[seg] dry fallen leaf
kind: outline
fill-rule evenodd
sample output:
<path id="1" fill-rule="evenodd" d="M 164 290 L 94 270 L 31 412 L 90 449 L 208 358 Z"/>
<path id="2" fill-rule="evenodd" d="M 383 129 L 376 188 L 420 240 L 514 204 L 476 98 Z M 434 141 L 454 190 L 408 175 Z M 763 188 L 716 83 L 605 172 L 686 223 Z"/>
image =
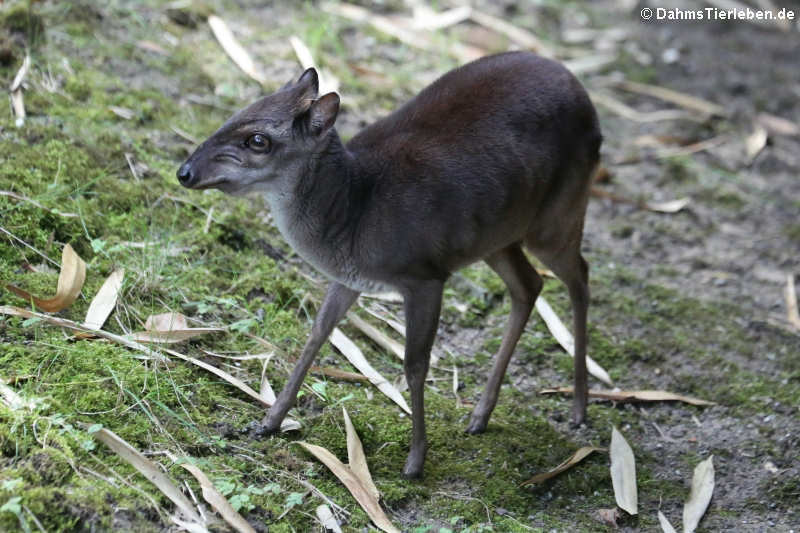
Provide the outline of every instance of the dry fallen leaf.
<path id="1" fill-rule="evenodd" d="M 709 504 L 713 494 L 715 483 L 715 474 L 712 455 L 706 460 L 699 463 L 694 470 L 691 489 L 689 497 L 684 505 L 683 514 L 683 527 L 684 533 L 693 533 L 704 514 Z"/>
<path id="2" fill-rule="evenodd" d="M 104 428 L 90 434 L 96 439 L 102 442 L 154 484 L 168 498 L 174 503 L 185 516 L 198 525 L 202 525 L 203 521 L 191 503 L 173 483 L 167 475 L 152 462 L 115 433 Z"/>
<path id="3" fill-rule="evenodd" d="M 377 344 L 389 352 L 392 353 L 402 360 L 404 359 L 404 353 L 405 349 L 403 344 L 389 337 L 381 331 L 364 320 L 354 313 L 350 311 L 347 316 L 349 322 Z"/>
<path id="4" fill-rule="evenodd" d="M 130 336 L 133 340 L 141 342 L 166 343 L 178 343 L 208 333 L 225 331 L 224 328 L 213 327 L 205 328 L 189 328 L 187 324 L 187 320 L 185 316 L 179 313 L 162 313 L 164 314 L 152 315 L 147 318 L 145 325 L 145 331 L 133 333 Z"/>
<path id="5" fill-rule="evenodd" d="M 77 298 L 85 281 L 86 269 L 85 263 L 74 251 L 68 243 L 63 249 L 61 269 L 58 281 L 56 295 L 48 299 L 35 297 L 26 291 L 6 283 L 6 287 L 18 296 L 28 301 L 32 301 L 41 310 L 52 313 L 60 311 L 70 306 Z"/>
<path id="6" fill-rule="evenodd" d="M 793 273 L 792 274 L 787 275 L 787 283 L 785 289 L 785 298 L 787 309 L 787 316 L 789 323 L 799 330 L 800 330 L 800 310 L 798 310 L 798 304 L 795 287 L 795 282 Z"/>
<path id="7" fill-rule="evenodd" d="M 633 516 L 638 513 L 638 496 L 637 492 L 635 460 L 632 450 L 625 439 L 617 429 L 613 426 L 611 442 L 609 449 L 610 457 L 610 470 L 615 498 L 618 506 Z"/>
<path id="8" fill-rule="evenodd" d="M 203 498 L 220 514 L 227 523 L 237 531 L 241 533 L 255 533 L 256 530 L 236 511 L 230 503 L 216 488 L 203 471 L 196 466 L 191 464 L 183 463 L 183 468 L 189 471 L 197 480 L 201 484 Z"/>
<path id="9" fill-rule="evenodd" d="M 763 149 L 767 145 L 768 135 L 766 128 L 760 124 L 756 123 L 752 132 L 745 138 L 745 149 L 746 161 L 749 165 Z"/>
<path id="10" fill-rule="evenodd" d="M 402 408 L 406 413 L 411 414 L 411 410 L 401 393 L 369 364 L 360 349 L 338 328 L 334 328 L 329 340 L 348 360 L 355 367 L 368 378 L 371 383 L 376 386 L 379 390 Z"/>
<path id="11" fill-rule="evenodd" d="M 600 522 L 609 527 L 616 528 L 618 527 L 617 522 L 621 515 L 619 509 L 615 507 L 616 508 L 598 509 L 597 512 L 597 517 Z"/>
<path id="12" fill-rule="evenodd" d="M 380 498 L 380 494 L 372 479 L 370 474 L 361 442 L 345 407 L 343 406 L 343 415 L 345 423 L 349 466 L 361 483 L 364 488 L 377 500 Z"/>
<path id="13" fill-rule="evenodd" d="M 663 513 L 659 509 L 658 516 L 659 522 L 663 533 L 677 533 L 673 526 L 671 524 Z"/>
<path id="14" fill-rule="evenodd" d="M 84 321 L 83 326 L 90 329 L 101 329 L 106 320 L 115 307 L 119 292 L 121 289 L 125 271 L 124 269 L 119 269 L 111 273 L 105 281 L 91 302 Z"/>
<path id="15" fill-rule="evenodd" d="M 388 533 L 400 533 L 400 530 L 393 526 L 377 502 L 362 485 L 352 471 L 325 448 L 301 441 L 296 441 L 329 468 L 351 493 L 377 527 Z"/>
<path id="16" fill-rule="evenodd" d="M 535 305 L 537 312 L 541 316 L 552 335 L 567 352 L 570 355 L 574 357 L 574 340 L 573 336 L 553 310 L 547 301 L 540 295 L 536 300 Z M 592 376 L 609 385 L 613 384 L 607 372 L 588 355 L 586 357 L 588 371 Z"/>
<path id="17" fill-rule="evenodd" d="M 663 87 L 640 83 L 626 80 L 615 82 L 616 87 L 632 92 L 649 96 L 668 102 L 675 104 L 690 110 L 709 115 L 726 116 L 729 114 L 723 106 L 693 96 Z"/>
<path id="18" fill-rule="evenodd" d="M 92 330 L 72 321 L 12 306 L 0 306 L 0 314 L 3 314 L 28 318 L 36 318 L 46 323 L 57 326 L 66 328 L 83 333 L 87 333 L 91 336 L 101 337 L 120 344 L 143 353 L 148 357 L 135 356 L 139 358 L 153 359 L 165 362 L 166 358 L 161 354 L 154 351 L 147 347 L 128 338 L 101 330 Z"/>
<path id="19" fill-rule="evenodd" d="M 263 85 L 267 80 L 257 69 L 250 55 L 237 40 L 224 20 L 215 15 L 208 16 L 208 23 L 211 28 L 214 35 L 224 50 L 233 61 L 243 72 L 256 81 Z"/>
<path id="20" fill-rule="evenodd" d="M 588 392 L 589 397 L 597 398 L 615 401 L 679 401 L 693 405 L 704 406 L 716 405 L 716 403 L 688 396 L 680 395 L 665 391 L 655 390 L 610 391 L 608 390 L 595 390 L 593 389 Z M 573 387 L 558 387 L 560 388 L 543 389 L 539 394 L 573 394 Z"/>
<path id="21" fill-rule="evenodd" d="M 606 451 L 606 449 L 594 447 L 582 447 L 575 452 L 564 461 L 549 471 L 544 473 L 538 474 L 521 484 L 521 486 L 526 486 L 532 484 L 540 483 L 554 477 L 571 468 L 580 462 L 589 455 L 596 451 Z"/>
<path id="22" fill-rule="evenodd" d="M 592 196 L 606 198 L 614 202 L 634 205 L 641 209 L 645 209 L 651 211 L 671 214 L 676 213 L 682 210 L 690 203 L 690 199 L 686 197 L 678 199 L 662 202 L 642 201 L 617 194 L 598 187 L 592 187 L 591 192 Z"/>
<path id="23" fill-rule="evenodd" d="M 289 39 L 290 43 L 294 50 L 299 62 L 303 69 L 315 68 L 318 75 L 318 90 L 319 94 L 325 94 L 338 91 L 340 82 L 329 70 L 318 67 L 313 58 L 311 51 L 303 41 L 297 35 L 292 35 Z"/>
<path id="24" fill-rule="evenodd" d="M 323 504 L 316 507 L 316 516 L 325 530 L 334 533 L 343 533 L 338 523 L 328 505 Z"/>

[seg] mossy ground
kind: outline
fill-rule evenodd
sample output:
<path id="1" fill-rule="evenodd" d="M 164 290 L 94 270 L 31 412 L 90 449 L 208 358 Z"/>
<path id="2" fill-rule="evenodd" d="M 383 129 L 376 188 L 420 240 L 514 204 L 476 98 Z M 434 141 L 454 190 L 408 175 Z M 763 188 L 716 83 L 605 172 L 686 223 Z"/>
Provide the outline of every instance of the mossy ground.
<path id="1" fill-rule="evenodd" d="M 707 304 L 647 281 L 627 270 L 611 266 L 611 251 L 595 250 L 586 255 L 592 265 L 591 354 L 618 382 L 638 388 L 659 387 L 716 400 L 723 406 L 706 411 L 682 406 L 633 407 L 594 403 L 589 408 L 590 426 L 576 430 L 568 427 L 569 400 L 536 395 L 541 386 L 569 383 L 572 364 L 539 321 L 531 319 L 486 435 L 465 435 L 469 408 L 456 406 L 449 369 L 459 367 L 463 401 L 477 400 L 509 308 L 501 281 L 484 266 L 473 266 L 447 288 L 440 339 L 455 348 L 431 374 L 438 379 L 426 391 L 430 450 L 424 480 L 411 483 L 398 476 L 407 452 L 410 420 L 372 387 L 310 375 L 305 383 L 325 382 L 324 396 L 305 390 L 292 414 L 304 424 L 301 433 L 260 440 L 249 438 L 246 427 L 263 416 L 263 409 L 219 378 L 181 361 L 143 361 L 137 353 L 109 342 L 69 338 L 67 333 L 37 321 L 0 317 L 0 377 L 34 405 L 30 409 L 0 410 L 0 530 L 35 529 L 37 520 L 46 531 L 163 531 L 168 527 L 171 503 L 129 465 L 91 437 L 85 426 L 98 423 L 120 435 L 199 495 L 199 486 L 178 464 L 187 460 L 198 465 L 260 531 L 313 531 L 313 510 L 320 502 L 299 480 L 307 480 L 350 513 L 346 530 L 357 531 L 369 522 L 343 485 L 292 441 L 299 439 L 322 445 L 344 459 L 346 450 L 340 406 L 346 406 L 363 443 L 373 476 L 391 517 L 408 531 L 595 531 L 595 510 L 614 506 L 606 457 L 600 453 L 542 487 L 518 487 L 533 474 L 553 467 L 581 445 L 607 445 L 611 423 L 625 431 L 637 453 L 642 518 L 623 520 L 628 528 L 652 529 L 661 499 L 674 511 L 686 495 L 685 481 L 695 463 L 710 450 L 730 466 L 738 460 L 735 449 L 682 442 L 668 465 L 654 448 L 635 443 L 653 435 L 648 424 L 698 416 L 743 421 L 781 405 L 785 416 L 795 415 L 800 391 L 797 338 L 763 324 L 747 328 L 747 315 L 733 304 Z M 264 351 L 246 332 L 271 340 L 281 351 L 266 370 L 275 387 L 282 385 L 291 362 L 281 356 L 300 352 L 322 290 L 273 230 L 262 203 L 179 189 L 173 173 L 192 146 L 176 130 L 201 139 L 261 89 L 242 76 L 221 52 L 202 21 L 209 7 L 194 2 L 178 13 L 162 2 L 117 1 L 99 7 L 87 2 L 5 2 L 0 44 L 12 59 L 0 63 L 0 77 L 8 84 L 22 60 L 17 47 L 28 45 L 33 63 L 24 90 L 28 119 L 17 129 L 9 109 L 0 107 L 0 187 L 39 203 L 0 196 L 0 270 L 3 279 L 41 295 L 53 293 L 61 247 L 69 242 L 88 264 L 87 279 L 81 298 L 58 316 L 81 321 L 95 292 L 115 268 L 127 269 L 119 305 L 104 328 L 118 334 L 142 329 L 146 316 L 169 310 L 185 313 L 199 324 L 235 327 L 177 346 L 178 351 L 210 361 L 257 387 L 262 366 L 258 360 L 235 361 L 210 357 L 201 350 L 234 356 Z M 243 35 L 263 66 L 275 64 L 275 87 L 297 73 L 286 38 L 295 31 L 340 75 L 348 102 L 340 126 L 347 138 L 367 119 L 392 107 L 422 85 L 416 73 L 440 73 L 456 63 L 435 54 L 420 55 L 371 30 L 358 37 L 395 63 L 396 71 L 354 70 L 344 60 L 353 50 L 353 27 L 306 4 L 249 10 L 282 20 L 263 34 Z M 746 439 L 756 457 L 769 456 L 782 469 L 792 462 L 792 452 L 764 425 L 764 440 Z M 375 366 L 392 380 L 401 374 L 401 365 L 345 324 Z M 764 480 L 761 487 L 785 510 L 797 493 L 797 483 Z M 567 295 L 559 282 L 547 281 L 544 293 L 562 317 L 569 317 Z M 739 507 L 712 507 L 710 514 L 737 518 L 763 505 L 756 495 Z M 722 189 L 710 199 L 736 209 L 742 199 Z M 349 366 L 327 345 L 319 356 L 323 365 Z M 215 8 L 232 21 L 243 19 L 240 6 L 225 2 Z M 479 331 L 477 347 L 458 342 L 455 333 L 466 328 Z M 5 292 L 2 303 L 27 305 Z M 122 118 L 114 108 L 131 110 L 131 118 Z M 770 365 L 753 364 L 764 356 Z"/>

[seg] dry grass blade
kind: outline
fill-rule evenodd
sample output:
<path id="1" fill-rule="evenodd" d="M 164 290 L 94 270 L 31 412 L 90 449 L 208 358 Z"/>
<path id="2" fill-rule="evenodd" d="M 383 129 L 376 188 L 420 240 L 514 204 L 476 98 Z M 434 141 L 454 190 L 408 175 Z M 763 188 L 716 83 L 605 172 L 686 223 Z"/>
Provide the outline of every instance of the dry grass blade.
<path id="1" fill-rule="evenodd" d="M 323 367 L 313 366 L 309 369 L 313 373 L 318 373 L 329 377 L 348 381 L 365 382 L 370 380 L 362 374 L 352 372 L 344 371 L 334 367 Z"/>
<path id="2" fill-rule="evenodd" d="M 745 142 L 746 161 L 749 165 L 763 149 L 767 145 L 768 135 L 766 128 L 760 124 L 756 123 L 752 132 L 746 137 Z"/>
<path id="3" fill-rule="evenodd" d="M 790 136 L 800 135 L 800 126 L 793 122 L 771 114 L 765 113 L 760 113 L 757 117 L 757 122 L 766 128 L 770 132 L 776 134 Z"/>
<path id="4" fill-rule="evenodd" d="M 598 71 L 614 63 L 617 59 L 617 55 L 612 53 L 599 53 L 588 55 L 569 60 L 563 61 L 563 65 L 573 74 L 577 76 L 581 76 L 591 72 Z"/>
<path id="5" fill-rule="evenodd" d="M 15 126 L 19 128 L 23 126 L 26 118 L 26 113 L 22 89 L 18 89 L 10 93 L 10 97 L 15 119 Z"/>
<path id="6" fill-rule="evenodd" d="M 338 91 L 339 87 L 339 81 L 331 72 L 326 69 L 322 69 L 317 66 L 314 60 L 310 50 L 302 40 L 297 35 L 292 35 L 289 39 L 302 68 L 306 69 L 314 67 L 317 71 L 318 79 L 319 94 L 324 94 Z"/>
<path id="7" fill-rule="evenodd" d="M 380 499 L 380 493 L 373 481 L 367 463 L 362 444 L 345 407 L 343 406 L 343 415 L 345 423 L 348 455 L 348 463 L 351 470 L 371 496 L 377 500 Z"/>
<path id="8" fill-rule="evenodd" d="M 180 509 L 183 514 L 193 522 L 202 525 L 203 521 L 191 503 L 163 472 L 153 463 L 119 436 L 108 430 L 104 428 L 92 433 L 93 437 L 106 445 L 143 475 Z"/>
<path id="9" fill-rule="evenodd" d="M 663 532 L 664 533 L 677 533 L 673 526 L 671 524 L 663 513 L 659 509 L 658 513 L 658 517 L 659 523 Z"/>
<path id="10" fill-rule="evenodd" d="M 392 353 L 403 361 L 405 349 L 402 344 L 389 337 L 385 334 L 352 312 L 348 312 L 347 317 L 349 322 L 377 344 L 389 352 Z"/>
<path id="11" fill-rule="evenodd" d="M 410 29 L 385 16 L 374 14 L 362 7 L 344 2 L 326 2 L 319 5 L 324 12 L 359 22 L 369 24 L 379 31 L 395 38 L 409 46 L 426 50 L 435 48 L 433 41 L 424 33 Z M 463 62 L 471 61 L 482 56 L 484 51 L 461 43 L 453 42 L 448 47 L 448 51 Z"/>
<path id="12" fill-rule="evenodd" d="M 224 50 L 233 61 L 243 72 L 256 81 L 263 85 L 267 79 L 256 69 L 255 64 L 249 54 L 237 40 L 224 20 L 215 15 L 208 16 L 208 22 L 216 38 Z"/>
<path id="13" fill-rule="evenodd" d="M 110 274 L 90 303 L 83 326 L 90 329 L 101 329 L 107 318 L 114 309 L 116 305 L 119 292 L 121 290 L 125 271 L 124 269 L 118 269 Z"/>
<path id="14" fill-rule="evenodd" d="M 260 388 L 260 396 L 264 401 L 269 403 L 270 405 L 274 403 L 277 399 L 274 391 L 266 375 L 266 370 L 269 359 L 262 362 L 262 370 Z"/>
<path id="15" fill-rule="evenodd" d="M 546 300 L 540 295 L 536 300 L 535 306 L 538 313 L 542 318 L 553 336 L 565 350 L 570 355 L 574 357 L 574 338 Z M 593 359 L 587 355 L 587 367 L 590 374 L 608 385 L 613 386 L 611 379 L 607 372 L 598 364 Z"/>
<path id="16" fill-rule="evenodd" d="M 643 123 L 676 120 L 692 120 L 702 122 L 702 119 L 684 110 L 663 110 L 647 112 L 641 112 L 614 98 L 607 94 L 594 91 L 590 91 L 590 95 L 593 102 L 626 119 L 634 122 Z"/>
<path id="17" fill-rule="evenodd" d="M 470 18 L 472 11 L 471 6 L 460 6 L 441 12 L 437 12 L 425 5 L 421 4 L 415 6 L 414 10 L 413 23 L 414 28 L 432 31 L 439 30 L 456 25 Z"/>
<path id="18" fill-rule="evenodd" d="M 715 483 L 715 474 L 712 455 L 706 460 L 699 463 L 694 470 L 691 489 L 689 497 L 684 505 L 683 514 L 683 527 L 684 533 L 693 533 L 705 512 L 709 504 L 713 494 Z"/>
<path id="19" fill-rule="evenodd" d="M 92 330 L 72 321 L 43 314 L 12 306 L 0 306 L 0 314 L 3 314 L 28 318 L 37 318 L 49 324 L 70 329 L 78 332 L 90 334 L 90 335 L 104 338 L 143 353 L 150 359 L 165 361 L 166 359 L 162 354 L 158 353 L 143 345 L 125 337 L 114 334 L 101 330 Z"/>
<path id="20" fill-rule="evenodd" d="M 330 341 L 348 360 L 355 367 L 368 378 L 371 383 L 376 386 L 379 390 L 402 408 L 406 413 L 411 414 L 411 411 L 404 398 L 400 392 L 368 363 L 360 349 L 342 332 L 335 327 L 330 337 Z"/>
<path id="21" fill-rule="evenodd" d="M 796 329 L 800 330 L 800 310 L 798 310 L 798 304 L 795 287 L 795 282 L 793 273 L 792 274 L 787 275 L 787 283 L 785 289 L 785 298 L 787 309 L 787 316 L 789 323 L 793 325 Z"/>
<path id="22" fill-rule="evenodd" d="M 322 526 L 326 531 L 334 533 L 343 533 L 340 527 L 328 505 L 323 504 L 316 507 L 316 515 Z"/>
<path id="23" fill-rule="evenodd" d="M 358 478 L 352 471 L 330 452 L 326 448 L 301 441 L 296 442 L 302 446 L 330 469 L 334 474 L 345 486 L 377 527 L 388 533 L 400 533 L 399 529 L 394 526 L 385 514 L 378 502 L 362 484 Z"/>
<path id="24" fill-rule="evenodd" d="M 690 203 L 690 199 L 686 197 L 674 200 L 662 202 L 651 202 L 641 201 L 613 193 L 597 187 L 592 187 L 591 192 L 592 196 L 606 198 L 614 202 L 634 205 L 642 209 L 669 214 L 678 212 L 685 208 Z"/>
<path id="25" fill-rule="evenodd" d="M 164 352 L 187 362 L 191 363 L 212 373 L 236 387 L 249 396 L 267 407 L 271 407 L 272 403 L 263 396 L 258 393 L 241 380 L 230 374 L 214 366 L 192 357 L 180 353 L 170 349 L 164 348 Z M 294 420 L 286 418 L 281 424 L 281 431 L 286 432 L 286 431 L 295 430 L 300 428 L 300 424 Z"/>
<path id="26" fill-rule="evenodd" d="M 595 451 L 605 451 L 605 449 L 596 447 L 582 447 L 575 452 L 567 459 L 549 471 L 535 475 L 520 485 L 524 486 L 541 483 L 558 475 L 574 466 Z"/>
<path id="27" fill-rule="evenodd" d="M 615 87 L 635 93 L 653 97 L 664 101 L 669 102 L 690 110 L 710 115 L 723 116 L 727 116 L 728 114 L 724 107 L 715 103 L 704 100 L 700 98 L 663 87 L 625 80 L 614 83 Z"/>
<path id="28" fill-rule="evenodd" d="M 16 200 L 25 202 L 30 203 L 35 206 L 39 208 L 47 211 L 56 215 L 64 217 L 78 217 L 77 213 L 62 212 L 56 209 L 47 208 L 43 205 L 35 200 L 18 194 L 11 191 L 0 191 L 0 196 L 4 196 L 12 198 Z"/>
<path id="29" fill-rule="evenodd" d="M 477 10 L 472 10 L 469 17 L 472 21 L 493 31 L 503 35 L 516 44 L 525 49 L 535 51 L 541 55 L 547 57 L 554 57 L 554 53 L 552 49 L 543 43 L 540 39 L 530 32 L 524 29 L 518 27 L 504 20 Z"/>
<path id="30" fill-rule="evenodd" d="M 702 406 L 707 406 L 716 405 L 716 403 L 709 401 L 659 390 L 641 390 L 621 391 L 599 390 L 589 390 L 588 395 L 590 397 L 622 402 L 627 401 L 643 401 L 647 402 L 664 401 L 679 401 L 693 405 Z M 558 387 L 560 388 L 543 389 L 539 394 L 573 394 L 573 387 Z"/>
<path id="31" fill-rule="evenodd" d="M 186 317 L 179 313 L 162 313 L 164 314 L 152 315 L 147 318 L 145 325 L 145 331 L 133 333 L 130 336 L 133 340 L 141 342 L 164 343 L 178 343 L 208 333 L 225 331 L 225 329 L 216 327 L 202 328 L 189 328 Z"/>
<path id="32" fill-rule="evenodd" d="M 616 502 L 619 507 L 632 515 L 636 515 L 638 511 L 638 500 L 635 461 L 634 455 L 628 443 L 617 429 L 613 426 L 610 448 L 610 470 Z"/>
<path id="33" fill-rule="evenodd" d="M 9 88 L 10 93 L 19 90 L 30 68 L 31 60 L 29 54 L 26 54 L 22 64 L 18 70 Z"/>
<path id="34" fill-rule="evenodd" d="M 52 298 L 47 299 L 35 297 L 26 291 L 6 283 L 7 288 L 18 296 L 28 301 L 32 301 L 40 309 L 47 312 L 58 312 L 70 306 L 78 297 L 85 280 L 86 272 L 86 266 L 84 262 L 74 251 L 68 243 L 62 251 L 62 260 L 61 269 L 58 281 L 56 295 Z"/>
<path id="35" fill-rule="evenodd" d="M 213 484 L 204 473 L 197 466 L 190 464 L 182 464 L 183 468 L 189 471 L 197 480 L 201 484 L 203 498 L 215 509 L 232 528 L 241 533 L 255 533 L 255 529 L 237 512 L 226 498 L 215 488 Z"/>

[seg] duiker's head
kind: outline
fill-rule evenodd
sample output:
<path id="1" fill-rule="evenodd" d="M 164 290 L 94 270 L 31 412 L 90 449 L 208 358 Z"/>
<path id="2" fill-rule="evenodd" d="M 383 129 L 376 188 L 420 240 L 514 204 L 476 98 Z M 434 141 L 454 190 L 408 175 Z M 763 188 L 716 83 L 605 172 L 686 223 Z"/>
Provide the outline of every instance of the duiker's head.
<path id="1" fill-rule="evenodd" d="M 318 77 L 316 71 L 312 68 L 305 71 L 297 82 L 288 84 L 277 92 L 262 98 L 234 115 L 216 132 L 198 147 L 177 172 L 178 181 L 186 187 L 194 189 L 215 188 L 230 194 L 243 194 L 256 190 L 280 190 L 296 181 L 310 157 L 326 139 L 334 124 L 339 108 L 339 96 L 334 92 L 318 98 Z"/>

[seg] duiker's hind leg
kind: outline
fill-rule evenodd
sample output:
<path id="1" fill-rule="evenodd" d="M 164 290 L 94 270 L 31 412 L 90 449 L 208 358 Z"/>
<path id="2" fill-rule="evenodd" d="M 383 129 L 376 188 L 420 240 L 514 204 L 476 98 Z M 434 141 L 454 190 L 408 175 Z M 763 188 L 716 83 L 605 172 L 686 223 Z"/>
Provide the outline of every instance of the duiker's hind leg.
<path id="1" fill-rule="evenodd" d="M 532 252 L 564 282 L 568 289 L 573 313 L 574 341 L 574 394 L 573 419 L 576 424 L 580 424 L 585 420 L 588 394 L 586 359 L 587 331 L 587 315 L 589 300 L 588 273 L 588 265 L 580 253 L 580 236 L 571 244 L 556 253 L 538 250 L 532 247 Z"/>
<path id="2" fill-rule="evenodd" d="M 494 254 L 486 259 L 487 264 L 501 277 L 509 289 L 512 305 L 511 311 L 500 348 L 496 356 L 493 368 L 482 396 L 473 412 L 467 432 L 473 434 L 485 432 L 490 416 L 497 402 L 500 387 L 513 351 L 523 331 L 543 284 L 542 279 L 531 265 L 521 249 L 520 244 L 516 243 Z"/>

